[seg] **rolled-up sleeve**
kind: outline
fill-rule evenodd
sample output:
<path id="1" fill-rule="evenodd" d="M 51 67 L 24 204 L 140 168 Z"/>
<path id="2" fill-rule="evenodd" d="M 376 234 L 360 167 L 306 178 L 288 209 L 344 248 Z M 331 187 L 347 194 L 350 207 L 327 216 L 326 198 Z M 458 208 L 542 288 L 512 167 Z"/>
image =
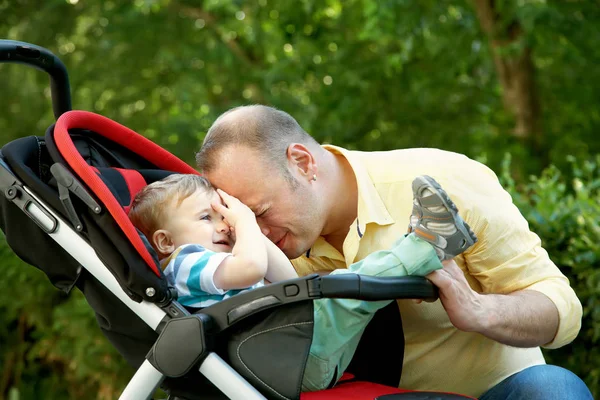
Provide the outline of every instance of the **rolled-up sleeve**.
<path id="1" fill-rule="evenodd" d="M 581 327 L 582 307 L 580 302 L 566 277 L 552 261 L 542 245 L 539 237 L 529 229 L 528 223 L 514 204 L 509 194 L 502 188 L 493 172 L 481 164 L 473 162 L 468 172 L 441 182 L 458 205 L 461 214 L 479 238 L 479 242 L 464 254 L 466 271 L 480 284 L 482 293 L 506 294 L 523 290 L 533 290 L 544 294 L 556 305 L 559 317 L 559 326 L 554 339 L 542 347 L 557 348 L 569 343 L 576 337 Z"/>

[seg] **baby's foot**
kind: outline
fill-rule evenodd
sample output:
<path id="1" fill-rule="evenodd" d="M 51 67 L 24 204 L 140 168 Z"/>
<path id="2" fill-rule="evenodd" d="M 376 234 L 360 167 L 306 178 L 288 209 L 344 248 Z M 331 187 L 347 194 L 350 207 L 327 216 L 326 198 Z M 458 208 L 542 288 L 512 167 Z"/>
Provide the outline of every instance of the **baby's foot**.
<path id="1" fill-rule="evenodd" d="M 409 232 L 414 232 L 416 236 L 432 244 L 440 260 L 449 260 L 462 253 L 478 241 L 468 224 L 459 216 L 457 207 L 447 194 L 433 178 L 424 175 L 416 177 L 412 184 L 413 194 L 413 211 L 410 219 Z"/>

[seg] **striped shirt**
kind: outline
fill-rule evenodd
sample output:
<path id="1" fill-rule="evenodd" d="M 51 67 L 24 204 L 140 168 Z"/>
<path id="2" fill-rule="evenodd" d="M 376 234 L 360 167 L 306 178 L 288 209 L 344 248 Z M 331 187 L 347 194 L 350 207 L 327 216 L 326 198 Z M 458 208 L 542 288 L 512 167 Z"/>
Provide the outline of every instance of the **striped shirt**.
<path id="1" fill-rule="evenodd" d="M 209 250 L 198 244 L 186 244 L 178 248 L 167 258 L 161 261 L 169 285 L 175 288 L 178 294 L 178 302 L 185 306 L 201 308 L 209 306 L 237 294 L 246 289 L 224 291 L 216 286 L 213 279 L 216 270 L 223 260 L 232 254 L 231 253 L 215 252 Z M 265 285 L 261 281 L 247 289 L 253 289 Z"/>

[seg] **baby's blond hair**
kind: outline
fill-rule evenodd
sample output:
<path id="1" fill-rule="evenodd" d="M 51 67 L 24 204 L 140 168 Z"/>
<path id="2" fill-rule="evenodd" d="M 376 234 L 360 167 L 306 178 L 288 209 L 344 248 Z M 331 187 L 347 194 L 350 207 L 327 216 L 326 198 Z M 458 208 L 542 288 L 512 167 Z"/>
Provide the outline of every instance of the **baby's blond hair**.
<path id="1" fill-rule="evenodd" d="M 207 179 L 198 175 L 184 174 L 172 174 L 158 181 L 152 183 L 143 188 L 135 197 L 133 201 L 128 215 L 134 226 L 138 229 L 152 242 L 152 235 L 159 229 L 164 221 L 166 208 L 169 207 L 171 202 L 175 201 L 177 207 L 183 201 L 197 190 L 202 189 L 208 192 L 214 189 Z"/>

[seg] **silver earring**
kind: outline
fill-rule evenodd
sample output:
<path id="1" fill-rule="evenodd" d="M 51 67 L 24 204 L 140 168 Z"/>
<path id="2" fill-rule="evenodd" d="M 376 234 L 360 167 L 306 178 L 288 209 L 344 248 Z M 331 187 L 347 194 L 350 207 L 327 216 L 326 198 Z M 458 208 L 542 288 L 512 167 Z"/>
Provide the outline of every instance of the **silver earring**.
<path id="1" fill-rule="evenodd" d="M 316 174 L 313 174 L 312 180 L 315 181 L 317 180 L 317 178 Z"/>

